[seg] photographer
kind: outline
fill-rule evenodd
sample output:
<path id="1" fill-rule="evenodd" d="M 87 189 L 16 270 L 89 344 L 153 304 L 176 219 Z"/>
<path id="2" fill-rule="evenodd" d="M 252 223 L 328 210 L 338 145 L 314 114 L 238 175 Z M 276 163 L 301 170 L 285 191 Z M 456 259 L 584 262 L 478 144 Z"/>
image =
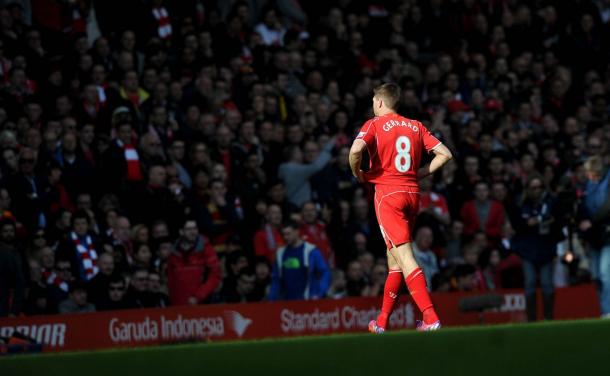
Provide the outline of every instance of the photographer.
<path id="1" fill-rule="evenodd" d="M 539 276 L 543 295 L 544 318 L 550 321 L 553 317 L 554 296 L 553 273 L 553 261 L 557 240 L 557 236 L 554 206 L 555 201 L 553 196 L 545 189 L 542 177 L 534 176 L 528 180 L 520 205 L 520 215 L 516 217 L 514 225 L 516 232 L 513 242 L 513 248 L 522 257 L 526 300 L 527 321 L 535 321 L 537 316 L 536 291 L 537 280 Z"/>

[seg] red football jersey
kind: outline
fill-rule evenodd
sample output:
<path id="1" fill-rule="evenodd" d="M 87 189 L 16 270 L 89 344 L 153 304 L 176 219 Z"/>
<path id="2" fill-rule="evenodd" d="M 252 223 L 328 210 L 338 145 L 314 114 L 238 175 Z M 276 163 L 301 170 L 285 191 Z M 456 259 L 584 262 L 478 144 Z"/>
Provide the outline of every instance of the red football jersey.
<path id="1" fill-rule="evenodd" d="M 431 134 L 419 121 L 408 119 L 395 113 L 391 113 L 371 119 L 365 123 L 358 134 L 357 139 L 361 139 L 366 142 L 370 160 L 370 169 L 366 175 L 367 181 L 377 184 L 409 186 L 418 191 L 417 175 L 423 150 L 429 152 L 442 143 Z"/>

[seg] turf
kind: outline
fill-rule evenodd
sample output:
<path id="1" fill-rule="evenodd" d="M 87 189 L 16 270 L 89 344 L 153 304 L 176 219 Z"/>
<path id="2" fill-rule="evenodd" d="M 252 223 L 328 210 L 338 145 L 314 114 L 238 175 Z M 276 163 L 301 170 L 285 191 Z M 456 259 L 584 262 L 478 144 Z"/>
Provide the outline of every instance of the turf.
<path id="1" fill-rule="evenodd" d="M 419 333 L 411 331 L 399 331 L 377 336 L 366 334 L 351 334 L 237 342 L 189 344 L 145 348 L 35 355 L 22 355 L 0 358 L 0 376 L 51 375 L 115 376 L 124 375 L 243 375 L 267 375 L 279 374 L 287 376 L 306 375 L 427 375 L 610 375 L 610 320 L 588 320 L 530 324 L 451 328 L 431 333 Z"/>

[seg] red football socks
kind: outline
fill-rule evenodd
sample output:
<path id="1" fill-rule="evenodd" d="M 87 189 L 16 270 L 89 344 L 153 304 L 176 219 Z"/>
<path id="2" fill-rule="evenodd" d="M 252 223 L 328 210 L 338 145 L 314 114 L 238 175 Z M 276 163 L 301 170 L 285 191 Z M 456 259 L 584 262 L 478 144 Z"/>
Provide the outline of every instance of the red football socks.
<path id="1" fill-rule="evenodd" d="M 418 307 L 423 314 L 423 321 L 427 324 L 431 324 L 439 320 L 437 315 L 433 307 L 428 290 L 427 289 L 425 277 L 421 268 L 416 268 L 405 279 L 407 286 L 412 297 Z"/>
<path id="2" fill-rule="evenodd" d="M 403 276 L 401 271 L 399 269 L 395 270 L 390 270 L 387 277 L 384 287 L 383 301 L 380 315 L 378 316 L 377 321 L 378 326 L 386 329 L 388 320 L 390 316 L 393 311 L 395 303 L 398 297 L 398 292 L 400 288 L 402 282 Z"/>

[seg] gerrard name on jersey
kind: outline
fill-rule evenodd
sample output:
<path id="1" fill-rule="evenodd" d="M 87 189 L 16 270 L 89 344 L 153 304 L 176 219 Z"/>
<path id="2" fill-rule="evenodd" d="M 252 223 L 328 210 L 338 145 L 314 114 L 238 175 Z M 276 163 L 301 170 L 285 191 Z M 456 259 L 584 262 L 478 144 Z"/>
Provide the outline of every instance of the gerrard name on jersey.
<path id="1" fill-rule="evenodd" d="M 387 132 L 388 131 L 397 126 L 408 127 L 414 132 L 418 132 L 419 129 L 418 129 L 417 125 L 412 124 L 411 121 L 402 121 L 402 122 L 394 120 L 389 120 L 382 126 L 383 130 Z"/>

